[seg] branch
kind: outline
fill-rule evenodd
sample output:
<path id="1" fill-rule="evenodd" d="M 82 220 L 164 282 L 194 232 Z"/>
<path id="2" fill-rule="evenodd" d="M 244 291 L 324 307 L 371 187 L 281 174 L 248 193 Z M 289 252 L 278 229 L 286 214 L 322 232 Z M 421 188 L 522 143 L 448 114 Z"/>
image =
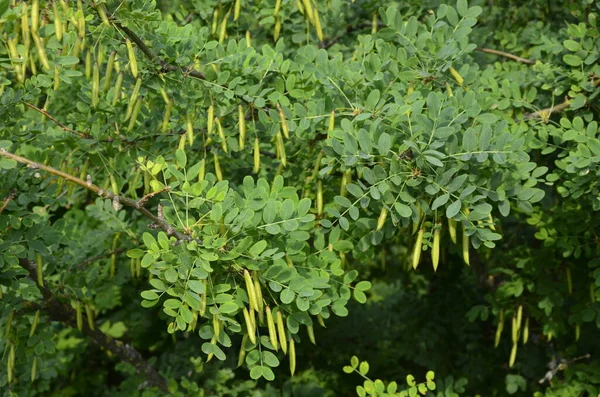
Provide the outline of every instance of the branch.
<path id="1" fill-rule="evenodd" d="M 134 366 L 138 372 L 142 374 L 146 379 L 146 384 L 151 386 L 160 388 L 163 392 L 168 393 L 167 381 L 144 359 L 140 352 L 133 347 L 118 340 L 114 339 L 97 329 L 93 329 L 89 328 L 87 321 L 83 321 L 81 332 L 92 339 L 95 343 L 118 357 L 121 361 L 126 362 Z M 59 301 L 50 289 L 45 281 L 43 287 L 38 286 L 45 302 L 43 309 L 49 316 L 51 320 L 64 323 L 72 327 L 77 327 L 76 314 L 73 308 Z M 20 259 L 20 266 L 29 271 L 29 276 L 33 281 L 37 280 L 37 272 L 35 264 L 26 259 Z"/>
<path id="2" fill-rule="evenodd" d="M 99 195 L 100 197 L 113 200 L 116 207 L 120 204 L 133 208 L 149 219 L 161 229 L 169 235 L 174 235 L 178 240 L 193 241 L 192 237 L 184 234 L 178 231 L 164 220 L 154 215 L 141 205 L 139 201 L 120 196 L 108 190 L 104 190 L 88 181 L 84 181 L 76 177 L 48 166 L 33 161 L 6 151 L 4 148 L 0 148 L 0 156 L 12 159 L 23 164 L 27 164 L 29 168 L 36 169 L 41 169 L 52 174 L 65 179 L 89 190 Z"/>
<path id="3" fill-rule="evenodd" d="M 114 254 L 118 255 L 127 250 L 126 248 L 119 248 L 119 249 L 102 254 L 95 256 L 96 257 L 89 258 L 77 264 L 76 267 L 80 271 L 84 266 L 97 260 L 100 259 L 104 258 L 109 257 Z"/>
<path id="4" fill-rule="evenodd" d="M 15 190 L 13 190 L 6 198 L 0 208 L 0 213 L 2 213 L 6 207 L 7 207 L 11 200 L 12 200 L 16 197 L 17 191 Z"/>
<path id="5" fill-rule="evenodd" d="M 535 61 L 517 56 L 512 54 L 492 49 L 484 48 L 478 47 L 480 48 L 476 48 L 476 50 L 485 53 L 487 53 L 496 55 L 511 59 L 522 63 L 533 65 L 535 64 Z"/>
<path id="6" fill-rule="evenodd" d="M 320 48 L 327 49 L 329 48 L 338 42 L 344 37 L 356 30 L 367 28 L 372 26 L 372 22 L 365 22 L 355 26 L 353 25 L 348 25 L 345 30 L 345 33 L 326 41 L 324 41 L 320 44 Z M 386 27 L 383 24 L 379 27 Z"/>
<path id="7" fill-rule="evenodd" d="M 538 111 L 531 113 L 525 116 L 525 120 L 528 120 L 537 118 L 541 118 L 546 121 L 552 113 L 559 112 L 565 109 L 569 106 L 569 101 L 567 97 L 566 97 L 564 102 L 549 108 L 542 109 Z"/>
<path id="8" fill-rule="evenodd" d="M 78 136 L 81 138 L 90 138 L 90 136 L 72 129 L 63 124 L 49 114 L 46 110 L 42 109 L 39 108 L 32 104 L 27 102 L 23 102 L 24 104 L 32 109 L 37 111 L 62 128 L 62 129 Z"/>

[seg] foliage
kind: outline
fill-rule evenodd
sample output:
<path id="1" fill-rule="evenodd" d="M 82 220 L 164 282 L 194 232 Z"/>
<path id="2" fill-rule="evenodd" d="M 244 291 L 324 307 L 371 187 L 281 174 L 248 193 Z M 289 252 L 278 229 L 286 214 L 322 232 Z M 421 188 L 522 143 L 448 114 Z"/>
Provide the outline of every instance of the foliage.
<path id="1" fill-rule="evenodd" d="M 600 136 L 597 97 L 600 92 L 598 5 L 594 1 L 457 2 L 307 0 L 170 2 L 37 0 L 25 2 L 1 0 L 0 101 L 0 295 L 2 368 L 0 388 L 5 395 L 262 395 L 327 396 L 355 392 L 362 395 L 597 395 L 600 391 L 595 336 L 600 326 L 600 216 Z M 408 388 L 366 377 L 368 372 L 384 379 L 406 379 Z"/>

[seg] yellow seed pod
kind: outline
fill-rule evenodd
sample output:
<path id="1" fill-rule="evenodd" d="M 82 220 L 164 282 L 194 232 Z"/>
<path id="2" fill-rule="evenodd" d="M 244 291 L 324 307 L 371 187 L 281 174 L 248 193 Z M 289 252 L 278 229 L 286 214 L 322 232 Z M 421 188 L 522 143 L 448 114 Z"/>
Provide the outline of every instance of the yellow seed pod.
<path id="1" fill-rule="evenodd" d="M 111 25 L 107 16 L 106 9 L 104 5 L 105 4 L 97 4 L 96 7 L 97 12 L 100 17 L 102 21 L 106 26 L 110 28 Z"/>
<path id="2" fill-rule="evenodd" d="M 207 116 L 207 133 L 208 135 L 212 134 L 213 130 L 214 118 L 214 105 L 211 104 L 208 109 Z"/>
<path id="3" fill-rule="evenodd" d="M 59 67 L 55 64 L 54 66 L 53 83 L 53 90 L 56 91 L 59 89 L 60 85 L 60 71 Z"/>
<path id="4" fill-rule="evenodd" d="M 410 234 L 415 234 L 419 229 L 421 225 L 423 218 L 423 213 L 419 202 L 418 200 L 416 205 L 417 217 L 417 221 L 413 222 L 412 229 L 412 233 Z"/>
<path id="5" fill-rule="evenodd" d="M 235 0 L 234 9 L 234 21 L 237 21 L 239 17 L 241 9 L 241 0 Z"/>
<path id="6" fill-rule="evenodd" d="M 288 139 L 290 138 L 289 131 L 289 127 L 287 121 L 287 119 L 282 109 L 278 103 L 277 106 L 280 118 L 281 132 L 282 130 L 284 136 Z"/>
<path id="7" fill-rule="evenodd" d="M 61 17 L 60 16 L 57 3 L 53 1 L 52 6 L 53 4 L 54 23 L 54 27 L 56 39 L 60 42 L 62 41 L 63 30 L 64 28 Z"/>
<path id="8" fill-rule="evenodd" d="M 529 317 L 527 317 L 525 321 L 525 324 L 523 330 L 522 342 L 524 345 L 528 342 L 529 334 Z"/>
<path id="9" fill-rule="evenodd" d="M 206 311 L 207 301 L 207 293 L 205 292 L 206 293 L 202 294 L 201 299 L 200 311 L 199 312 L 201 317 L 203 317 Z M 203 282 L 205 290 L 206 291 L 206 280 L 203 280 Z"/>
<path id="10" fill-rule="evenodd" d="M 453 218 L 448 218 L 448 225 L 449 233 L 451 240 L 455 245 L 457 241 L 456 227 L 457 225 L 456 220 L 452 219 Z"/>
<path id="11" fill-rule="evenodd" d="M 221 168 L 218 155 L 217 153 L 213 153 L 213 158 L 215 170 L 215 172 L 218 181 L 222 181 L 223 179 L 222 171 Z"/>
<path id="12" fill-rule="evenodd" d="M 108 58 L 107 65 L 105 73 L 105 78 L 103 88 L 103 92 L 104 92 L 108 91 L 111 82 L 112 74 L 114 68 L 116 53 L 116 51 L 112 51 Z"/>
<path id="13" fill-rule="evenodd" d="M 228 153 L 228 149 L 226 137 L 219 118 L 217 117 L 216 116 L 215 120 L 217 128 L 218 134 L 221 140 L 221 146 L 222 150 L 226 153 Z"/>
<path id="14" fill-rule="evenodd" d="M 466 231 L 463 226 L 462 241 L 462 253 L 463 259 L 466 264 L 470 266 L 469 245 L 469 237 L 466 232 Z"/>
<path id="15" fill-rule="evenodd" d="M 79 57 L 79 55 L 82 49 L 82 46 L 83 38 L 78 36 L 71 50 L 71 55 L 75 57 Z M 90 58 L 90 63 L 89 63 L 91 66 L 91 55 Z M 86 78 L 90 76 L 86 74 Z M 86 65 L 88 64 L 86 59 Z M 77 66 L 73 65 L 73 68 Z"/>
<path id="16" fill-rule="evenodd" d="M 32 33 L 37 34 L 39 27 L 39 0 L 32 0 L 31 3 L 31 31 Z"/>
<path id="17" fill-rule="evenodd" d="M 307 331 L 309 339 L 315 346 L 316 344 L 315 336 L 314 333 L 314 329 L 312 325 L 307 325 Z"/>
<path id="18" fill-rule="evenodd" d="M 258 328 L 257 327 L 257 324 L 255 315 L 255 311 L 253 310 L 249 310 L 249 314 L 250 320 L 254 329 Z"/>
<path id="19" fill-rule="evenodd" d="M 488 220 L 490 228 L 490 230 L 495 231 L 496 231 L 496 229 L 493 217 L 492 216 L 490 212 L 488 215 Z"/>
<path id="20" fill-rule="evenodd" d="M 496 348 L 499 344 L 501 335 L 503 330 L 504 322 L 504 311 L 502 308 L 499 313 L 498 319 L 497 330 L 496 330 L 494 346 Z"/>
<path id="21" fill-rule="evenodd" d="M 239 123 L 238 121 L 239 137 L 239 146 L 240 150 L 243 150 L 245 146 L 246 130 L 246 124 L 243 106 L 241 104 L 239 105 L 238 106 L 238 115 Z"/>
<path id="22" fill-rule="evenodd" d="M 206 161 L 205 157 L 204 159 L 200 160 L 200 167 L 198 175 L 198 181 L 203 181 L 205 177 Z"/>
<path id="23" fill-rule="evenodd" d="M 93 67 L 91 88 L 92 87 L 91 93 L 92 97 L 91 98 L 92 107 L 96 107 L 98 105 L 99 99 L 99 86 L 100 82 L 99 73 L 99 67 L 98 63 L 94 63 Z"/>
<path id="24" fill-rule="evenodd" d="M 572 277 L 571 272 L 569 267 L 566 267 L 566 278 L 568 294 L 571 295 L 572 293 Z"/>
<path id="25" fill-rule="evenodd" d="M 517 310 L 517 314 L 516 319 L 518 329 L 522 328 L 521 327 L 522 322 L 522 318 L 523 308 L 520 304 Z"/>
<path id="26" fill-rule="evenodd" d="M 256 292 L 254 288 L 254 284 L 251 276 L 247 269 L 244 269 L 243 274 L 244 279 L 249 300 L 249 306 L 251 310 L 258 311 L 257 296 Z"/>
<path id="27" fill-rule="evenodd" d="M 40 314 L 40 310 L 37 310 L 34 316 L 30 330 L 29 336 L 30 338 L 34 335 L 38 324 L 39 324 Z"/>
<path id="28" fill-rule="evenodd" d="M 447 92 L 449 97 L 453 97 L 453 92 L 451 87 L 448 83 L 447 81 L 445 84 Z"/>
<path id="29" fill-rule="evenodd" d="M 206 361 L 207 363 L 213 358 L 214 354 L 212 352 L 207 355 L 207 359 Z M 216 345 L 217 341 L 217 337 L 213 336 L 213 338 L 211 340 L 211 344 Z"/>
<path id="30" fill-rule="evenodd" d="M 317 184 L 317 192 L 316 199 L 317 215 L 319 216 L 322 214 L 323 210 L 323 193 L 322 182 L 320 179 Z"/>
<path id="31" fill-rule="evenodd" d="M 14 365 L 15 361 L 15 357 L 14 344 L 11 344 L 7 360 L 7 379 L 8 383 L 12 383 L 13 377 Z"/>
<path id="32" fill-rule="evenodd" d="M 85 15 L 83 9 L 83 5 L 81 0 L 77 0 L 77 9 L 78 7 L 77 14 L 78 18 L 77 22 L 77 26 L 79 30 L 79 35 L 83 37 L 85 37 Z"/>
<path id="33" fill-rule="evenodd" d="M 325 328 L 326 327 L 324 321 L 323 316 L 322 318 L 321 314 L 317 314 L 317 318 L 318 322 L 321 326 Z"/>
<path id="34" fill-rule="evenodd" d="M 186 129 L 187 139 L 190 145 L 192 145 L 194 140 L 194 132 L 193 128 L 194 116 L 192 112 L 188 112 L 185 117 L 185 123 Z"/>
<path id="35" fill-rule="evenodd" d="M 33 383 L 35 380 L 37 372 L 37 356 L 34 356 L 32 364 L 31 373 L 31 382 Z"/>
<path id="36" fill-rule="evenodd" d="M 141 96 L 139 97 L 138 97 L 133 108 L 131 115 L 130 121 L 127 130 L 130 131 L 134 128 L 143 102 L 143 97 Z"/>
<path id="37" fill-rule="evenodd" d="M 252 47 L 251 42 L 251 35 L 250 31 L 246 31 L 246 35 L 245 36 L 246 40 L 246 44 L 247 48 L 248 48 Z"/>
<path id="38" fill-rule="evenodd" d="M 21 33 L 23 44 L 27 50 L 30 46 L 30 41 L 31 35 L 29 26 L 29 14 L 27 10 L 28 6 L 26 2 L 23 2 L 22 14 L 20 23 L 21 27 Z M 37 29 L 33 32 L 37 34 Z"/>
<path id="39" fill-rule="evenodd" d="M 220 325 L 220 321 L 217 314 L 213 314 L 213 330 L 215 338 L 218 338 L 220 334 L 221 329 Z"/>
<path id="40" fill-rule="evenodd" d="M 576 324 L 575 329 L 575 341 L 577 342 L 579 340 L 580 336 L 580 324 Z"/>
<path id="41" fill-rule="evenodd" d="M 254 325 L 252 322 L 248 309 L 245 306 L 243 309 L 243 314 L 245 321 L 250 341 L 254 344 L 256 344 L 256 340 L 255 333 Z"/>
<path id="42" fill-rule="evenodd" d="M 303 15 L 305 14 L 304 7 L 302 3 L 302 0 L 296 0 L 296 5 L 300 13 Z"/>
<path id="43" fill-rule="evenodd" d="M 283 317 L 281 310 L 280 311 L 278 308 L 276 318 L 277 316 L 277 327 L 279 340 L 281 347 L 282 351 L 286 354 L 287 354 L 287 341 L 284 322 Z"/>
<path id="44" fill-rule="evenodd" d="M 433 238 L 433 245 L 431 253 L 433 267 L 435 272 L 436 271 L 439 263 L 440 253 L 441 228 L 441 223 L 438 223 L 434 231 Z"/>
<path id="45" fill-rule="evenodd" d="M 138 74 L 138 67 L 133 46 L 130 40 L 127 37 L 126 42 L 126 44 L 129 62 L 130 70 L 134 78 L 137 78 Z"/>
<path id="46" fill-rule="evenodd" d="M 258 137 L 255 137 L 253 151 L 253 173 L 256 174 L 260 171 L 260 143 Z"/>
<path id="47" fill-rule="evenodd" d="M 173 104 L 170 100 L 166 105 L 161 126 L 161 131 L 162 133 L 166 133 L 168 131 L 170 118 Z"/>
<path id="48" fill-rule="evenodd" d="M 378 13 L 376 12 L 374 12 L 372 16 L 372 25 L 371 34 L 374 35 L 377 33 L 378 29 Z"/>
<path id="49" fill-rule="evenodd" d="M 328 125 L 328 132 L 332 131 L 335 127 L 335 110 L 333 110 L 330 115 Z M 328 136 L 329 138 L 329 135 Z"/>
<path id="50" fill-rule="evenodd" d="M 378 219 L 377 226 L 376 230 L 379 231 L 384 227 L 388 214 L 388 210 L 386 206 L 384 205 L 382 208 Z"/>
<path id="51" fill-rule="evenodd" d="M 88 304 L 84 304 L 88 326 L 91 330 L 95 330 L 95 325 L 93 308 Z"/>
<path id="52" fill-rule="evenodd" d="M 314 18 L 314 14 L 312 6 L 310 0 L 302 0 L 302 4 L 305 12 L 305 15 L 314 27 L 314 23 L 315 25 Z"/>
<path id="53" fill-rule="evenodd" d="M 283 141 L 283 137 L 280 131 L 276 136 L 276 145 L 279 152 L 281 163 L 282 166 L 285 167 L 287 163 L 286 156 L 285 147 Z"/>
<path id="54" fill-rule="evenodd" d="M 456 81 L 458 84 L 458 85 L 462 87 L 464 80 L 462 76 L 452 67 L 450 67 L 449 70 L 452 76 Z"/>
<path id="55" fill-rule="evenodd" d="M 278 350 L 278 347 L 277 334 L 273 317 L 271 310 L 269 306 L 267 306 L 265 310 L 270 341 L 276 351 Z"/>
<path id="56" fill-rule="evenodd" d="M 424 237 L 425 228 L 421 227 L 419 230 L 413 251 L 412 264 L 413 269 L 417 268 L 420 260 L 420 256 L 422 251 L 423 235 Z"/>
<path id="57" fill-rule="evenodd" d="M 238 357 L 238 360 L 237 367 L 239 367 L 243 364 L 245 360 L 246 354 L 245 346 L 248 339 L 248 335 L 244 335 L 242 339 L 240 350 Z"/>
<path id="58" fill-rule="evenodd" d="M 220 14 L 220 7 L 216 7 L 213 13 L 213 18 L 211 26 L 211 34 L 214 35 L 216 34 L 217 29 L 218 25 L 218 21 Z"/>
<path id="59" fill-rule="evenodd" d="M 256 298 L 257 310 L 260 313 L 264 312 L 263 311 L 263 298 L 261 286 L 258 277 L 257 272 L 253 272 L 253 280 L 254 290 Z"/>
<path id="60" fill-rule="evenodd" d="M 282 24 L 282 18 L 278 16 L 275 16 L 275 22 L 273 34 L 273 40 L 276 42 L 278 39 L 280 35 Z"/>
<path id="61" fill-rule="evenodd" d="M 273 15 L 275 15 L 275 16 L 279 13 L 281 6 L 282 1 L 280 0 L 276 0 L 276 2 Z"/>
<path id="62" fill-rule="evenodd" d="M 517 350 L 518 344 L 516 343 L 514 343 L 512 347 L 509 362 L 509 367 L 512 368 L 516 359 Z"/>
<path id="63" fill-rule="evenodd" d="M 290 372 L 293 377 L 296 367 L 296 357 L 295 346 L 295 342 L 293 337 L 291 337 L 289 343 L 289 358 Z"/>
<path id="64" fill-rule="evenodd" d="M 319 41 L 323 41 L 323 34 L 321 25 L 317 8 L 315 6 L 314 11 L 314 24 L 317 37 Z"/>
<path id="65" fill-rule="evenodd" d="M 35 254 L 36 266 L 37 280 L 38 286 L 42 287 L 44 286 L 43 275 L 43 260 L 42 256 L 38 253 Z"/>
<path id="66" fill-rule="evenodd" d="M 31 35 L 35 43 L 38 55 L 39 60 L 45 70 L 51 70 L 50 66 L 45 50 L 44 44 L 40 37 L 32 31 Z"/>
<path id="67" fill-rule="evenodd" d="M 227 22 L 231 11 L 228 11 L 225 15 L 220 25 L 219 30 L 219 40 L 218 38 L 219 43 L 222 43 L 225 39 L 227 35 Z"/>
<path id="68" fill-rule="evenodd" d="M 512 340 L 515 345 L 518 341 L 518 336 L 519 338 L 518 331 L 519 330 L 518 327 L 517 320 L 516 316 L 513 316 L 512 319 Z"/>
<path id="69" fill-rule="evenodd" d="M 83 323 L 82 312 L 81 303 L 78 301 L 76 301 L 75 304 L 76 317 L 76 321 L 77 327 L 79 331 L 82 331 L 83 327 Z"/>
<path id="70" fill-rule="evenodd" d="M 141 87 L 141 78 L 138 78 L 135 84 L 130 97 L 126 113 L 125 120 L 126 121 L 128 120 L 131 115 L 137 99 L 138 97 L 139 91 Z"/>

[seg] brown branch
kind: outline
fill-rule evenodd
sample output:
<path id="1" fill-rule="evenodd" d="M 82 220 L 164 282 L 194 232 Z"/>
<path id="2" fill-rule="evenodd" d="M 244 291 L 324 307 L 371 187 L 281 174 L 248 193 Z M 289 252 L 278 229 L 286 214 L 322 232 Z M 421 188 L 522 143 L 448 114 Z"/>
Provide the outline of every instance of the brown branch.
<path id="1" fill-rule="evenodd" d="M 0 212 L 1 214 L 4 210 L 12 200 L 16 197 L 17 191 L 15 190 L 13 190 L 6 198 L 0 208 Z"/>
<path id="2" fill-rule="evenodd" d="M 329 40 L 324 41 L 320 44 L 320 48 L 328 49 L 332 46 L 338 42 L 344 37 L 353 32 L 362 29 L 373 26 L 371 22 L 366 22 L 355 26 L 353 25 L 348 25 L 345 30 L 345 33 L 335 37 Z M 386 27 L 383 24 L 379 27 Z"/>
<path id="3" fill-rule="evenodd" d="M 145 195 L 139 200 L 138 201 L 138 205 L 142 207 L 144 207 L 149 199 L 160 193 L 167 191 L 167 192 L 171 190 L 171 186 L 166 186 L 166 187 L 155 192 L 152 192 Z"/>
<path id="4" fill-rule="evenodd" d="M 535 61 L 521 57 L 508 53 L 492 49 L 484 48 L 478 47 L 480 48 L 476 48 L 476 50 L 485 53 L 492 54 L 500 56 L 511 59 L 515 61 L 527 64 L 534 65 Z"/>
<path id="5" fill-rule="evenodd" d="M 75 267 L 80 270 L 81 269 L 86 265 L 95 261 L 104 258 L 109 257 L 114 254 L 114 255 L 118 255 L 122 253 L 128 249 L 124 248 L 119 248 L 119 249 L 102 254 L 96 256 L 91 258 L 89 258 L 77 264 Z"/>
<path id="6" fill-rule="evenodd" d="M 34 110 L 35 110 L 43 115 L 56 124 L 64 130 L 76 135 L 80 137 L 81 138 L 90 138 L 90 136 L 86 134 L 79 132 L 68 127 L 60 122 L 52 116 L 45 110 L 39 108 L 32 104 L 27 102 L 23 102 L 24 104 Z"/>
<path id="7" fill-rule="evenodd" d="M 86 321 L 83 321 L 81 332 L 90 338 L 98 345 L 115 355 L 122 361 L 130 364 L 135 367 L 137 371 L 145 377 L 147 385 L 160 388 L 163 392 L 168 393 L 167 381 L 144 359 L 140 352 L 133 347 L 107 335 L 98 329 L 91 329 Z M 58 300 L 45 281 L 42 287 L 38 286 L 43 297 L 44 303 L 42 308 L 52 321 L 58 321 L 73 327 L 77 327 L 76 314 L 74 309 Z M 20 266 L 29 271 L 29 276 L 33 281 L 37 280 L 37 272 L 36 265 L 27 259 L 20 259 Z"/>
<path id="8" fill-rule="evenodd" d="M 564 102 L 549 108 L 542 109 L 538 111 L 531 113 L 525 116 L 525 120 L 528 120 L 538 118 L 547 119 L 552 113 L 559 112 L 569 107 L 569 100 L 567 96 Z"/>
<path id="9" fill-rule="evenodd" d="M 29 168 L 36 169 L 41 169 L 52 174 L 63 178 L 89 190 L 99 195 L 100 197 L 113 200 L 116 208 L 120 204 L 133 208 L 149 219 L 161 229 L 165 231 L 168 235 L 174 235 L 178 240 L 190 241 L 194 240 L 189 236 L 178 231 L 164 220 L 154 215 L 141 205 L 138 201 L 118 195 L 108 190 L 104 190 L 98 186 L 91 183 L 91 180 L 85 181 L 76 177 L 51 167 L 33 161 L 9 152 L 0 147 L 0 156 L 12 159 L 23 164 L 27 164 Z"/>

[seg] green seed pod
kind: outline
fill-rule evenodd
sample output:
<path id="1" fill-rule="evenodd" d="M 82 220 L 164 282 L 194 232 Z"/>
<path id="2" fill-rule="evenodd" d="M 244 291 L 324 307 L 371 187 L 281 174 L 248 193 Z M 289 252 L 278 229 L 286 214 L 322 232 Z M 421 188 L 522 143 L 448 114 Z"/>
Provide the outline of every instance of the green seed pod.
<path id="1" fill-rule="evenodd" d="M 215 173 L 218 181 L 222 181 L 223 179 L 222 171 L 221 168 L 218 155 L 217 153 L 213 153 L 213 157 L 215 169 Z"/>
<path id="2" fill-rule="evenodd" d="M 239 142 L 239 146 L 240 150 L 243 150 L 245 146 L 246 130 L 246 124 L 243 106 L 241 104 L 239 105 L 238 106 L 238 114 Z"/>
<path id="3" fill-rule="evenodd" d="M 311 325 L 307 325 L 307 331 L 309 338 L 310 341 L 315 345 L 316 345 L 316 343 L 313 326 Z"/>
<path id="4" fill-rule="evenodd" d="M 279 340 L 281 347 L 282 351 L 286 354 L 287 354 L 287 338 L 285 330 L 285 326 L 282 313 L 280 309 L 278 309 L 276 314 L 277 320 L 277 327 Z"/>
<path id="5" fill-rule="evenodd" d="M 96 7 L 97 12 L 101 19 L 104 24 L 109 28 L 111 27 L 106 11 L 104 4 L 97 4 Z"/>
<path id="6" fill-rule="evenodd" d="M 243 364 L 245 360 L 246 354 L 245 346 L 248 339 L 248 335 L 244 335 L 242 340 L 239 354 L 238 359 L 237 367 L 239 368 Z"/>
<path id="7" fill-rule="evenodd" d="M 104 92 L 108 91 L 111 82 L 112 74 L 114 66 L 116 54 L 116 51 L 112 51 L 108 58 L 104 81 L 103 92 Z"/>
<path id="8" fill-rule="evenodd" d="M 423 235 L 424 237 L 425 228 L 421 227 L 419 230 L 413 251 L 412 264 L 413 269 L 417 268 L 420 260 L 420 256 L 422 251 Z"/>
<path id="9" fill-rule="evenodd" d="M 113 93 L 112 104 L 111 102 L 112 107 L 115 107 L 121 95 L 121 91 L 123 79 L 123 73 L 121 70 L 117 76 Z"/>
<path id="10" fill-rule="evenodd" d="M 98 105 L 99 101 L 99 86 L 100 82 L 99 73 L 99 67 L 98 63 L 94 63 L 93 67 L 92 76 L 92 81 L 91 85 L 92 89 L 91 94 L 92 92 L 91 101 L 92 107 L 96 107 Z"/>
<path id="11" fill-rule="evenodd" d="M 39 15 L 40 11 L 39 8 L 39 0 L 32 0 L 31 3 L 31 31 L 33 34 L 37 34 L 39 27 Z"/>
<path id="12" fill-rule="evenodd" d="M 30 338 L 34 335 L 38 324 L 39 324 L 40 314 L 40 310 L 37 310 L 34 316 L 30 330 L 29 336 Z"/>
<path id="13" fill-rule="evenodd" d="M 22 14 L 20 23 L 21 27 L 21 31 L 22 41 L 26 49 L 29 49 L 31 36 L 29 25 L 29 14 L 27 10 L 28 6 L 26 2 L 23 2 Z M 37 29 L 36 31 L 33 33 L 37 33 Z"/>
<path id="14" fill-rule="evenodd" d="M 295 342 L 293 337 L 291 337 L 289 343 L 289 358 L 290 372 L 292 376 L 294 375 L 296 367 L 296 357 L 295 346 Z"/>
<path id="15" fill-rule="evenodd" d="M 44 44 L 40 37 L 32 31 L 32 37 L 35 43 L 38 55 L 39 60 L 45 70 L 51 70 L 50 65 L 45 51 Z"/>
<path id="16" fill-rule="evenodd" d="M 234 21 L 237 21 L 239 17 L 241 9 L 241 0 L 235 0 L 234 9 Z"/>
<path id="17" fill-rule="evenodd" d="M 166 106 L 161 126 L 161 131 L 162 133 L 166 133 L 168 131 L 173 102 L 169 101 Z"/>
<path id="18" fill-rule="evenodd" d="M 32 363 L 31 374 L 31 378 L 30 378 L 32 383 L 34 382 L 37 374 L 37 356 L 34 356 Z"/>
<path id="19" fill-rule="evenodd" d="M 277 333 L 276 331 L 274 319 L 271 310 L 269 306 L 267 306 L 265 310 L 266 311 L 267 327 L 268 325 L 269 338 L 271 343 L 276 351 L 278 350 L 278 346 Z"/>
<path id="20" fill-rule="evenodd" d="M 91 330 L 95 330 L 94 312 L 93 311 L 92 307 L 88 304 L 85 304 L 84 307 L 85 307 L 87 322 L 88 322 L 88 326 Z"/>
<path id="21" fill-rule="evenodd" d="M 256 331 L 253 323 L 251 319 L 250 320 L 250 315 L 248 309 L 249 308 L 244 307 L 243 310 L 243 314 L 245 321 L 249 338 L 252 343 L 256 345 L 256 338 L 255 333 Z M 249 310 L 252 311 L 252 309 Z"/>
<path id="22" fill-rule="evenodd" d="M 134 86 L 128 105 L 125 118 L 125 121 L 127 121 L 131 115 L 134 107 L 138 98 L 138 96 L 141 86 L 141 78 L 138 78 L 135 85 Z"/>
<path id="23" fill-rule="evenodd" d="M 254 160 L 253 167 L 253 173 L 257 175 L 260 170 L 260 145 L 258 137 L 256 137 L 254 141 L 253 156 L 253 162 Z"/>

